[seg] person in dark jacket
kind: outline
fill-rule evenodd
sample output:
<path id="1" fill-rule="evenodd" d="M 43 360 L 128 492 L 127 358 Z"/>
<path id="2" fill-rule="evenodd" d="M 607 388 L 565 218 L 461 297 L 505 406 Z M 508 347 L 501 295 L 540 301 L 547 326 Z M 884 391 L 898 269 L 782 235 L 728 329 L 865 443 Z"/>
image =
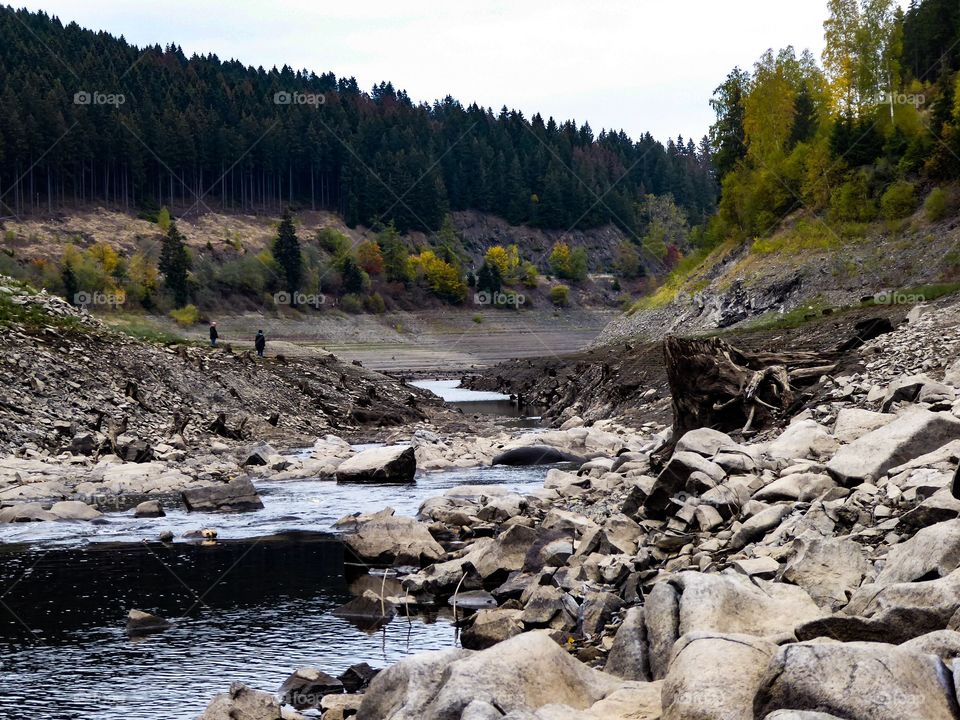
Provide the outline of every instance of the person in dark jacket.
<path id="1" fill-rule="evenodd" d="M 216 347 L 218 338 L 218 333 L 215 321 L 211 321 L 209 330 L 209 334 L 211 347 Z"/>
<path id="2" fill-rule="evenodd" d="M 258 356 L 262 357 L 264 356 L 265 346 L 266 341 L 265 336 L 262 330 L 258 330 L 258 332 L 255 338 L 255 346 Z"/>

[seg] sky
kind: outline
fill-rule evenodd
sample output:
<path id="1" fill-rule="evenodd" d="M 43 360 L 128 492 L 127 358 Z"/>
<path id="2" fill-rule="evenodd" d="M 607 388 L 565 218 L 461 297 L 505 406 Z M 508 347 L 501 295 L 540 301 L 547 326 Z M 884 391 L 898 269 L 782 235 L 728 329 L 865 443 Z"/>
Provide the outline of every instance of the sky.
<path id="1" fill-rule="evenodd" d="M 767 48 L 808 48 L 820 57 L 827 0 L 513 0 L 426 1 L 422 0 L 269 0 L 167 0 L 151 3 L 109 0 L 39 0 L 25 5 L 86 27 L 123 36 L 134 45 L 177 43 L 187 54 L 208 53 L 266 68 L 283 65 L 356 78 L 364 90 L 386 79 L 418 101 L 432 101 L 450 94 L 466 105 L 473 102 L 498 110 L 503 106 L 562 120 L 588 121 L 593 129 L 623 129 L 634 138 L 647 131 L 661 141 L 678 135 L 699 140 L 715 118 L 707 100 L 734 65 L 749 69 Z"/>

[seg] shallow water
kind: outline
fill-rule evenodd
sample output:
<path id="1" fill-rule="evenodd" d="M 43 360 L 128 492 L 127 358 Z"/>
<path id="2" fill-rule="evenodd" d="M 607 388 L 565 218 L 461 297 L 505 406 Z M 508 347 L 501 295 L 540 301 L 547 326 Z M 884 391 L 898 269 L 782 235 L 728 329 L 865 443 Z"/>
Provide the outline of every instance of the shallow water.
<path id="1" fill-rule="evenodd" d="M 447 618 L 397 618 L 377 632 L 367 633 L 330 613 L 351 598 L 341 543 L 329 533 L 333 521 L 346 514 L 392 506 L 400 514 L 414 515 L 423 499 L 462 484 L 495 484 L 522 491 L 541 487 L 547 468 L 488 467 L 419 475 L 415 486 L 342 485 L 316 480 L 258 483 L 266 508 L 242 515 L 191 515 L 180 509 L 169 510 L 166 518 L 136 521 L 130 513 L 109 513 L 105 523 L 34 523 L 0 527 L 0 543 L 29 543 L 0 545 L 0 718 L 38 718 L 172 720 L 195 718 L 213 695 L 237 680 L 273 693 L 296 666 L 311 665 L 336 675 L 357 661 L 383 668 L 410 653 L 454 646 L 457 637 Z M 123 630 L 126 612 L 135 606 L 175 620 L 173 629 L 141 640 L 129 640 Z M 220 539 L 211 545 L 180 540 L 183 531 L 206 526 L 217 527 Z M 154 541 L 160 529 L 173 529 L 179 542 L 165 545 Z M 377 578 L 361 577 L 352 583 L 381 582 Z"/>

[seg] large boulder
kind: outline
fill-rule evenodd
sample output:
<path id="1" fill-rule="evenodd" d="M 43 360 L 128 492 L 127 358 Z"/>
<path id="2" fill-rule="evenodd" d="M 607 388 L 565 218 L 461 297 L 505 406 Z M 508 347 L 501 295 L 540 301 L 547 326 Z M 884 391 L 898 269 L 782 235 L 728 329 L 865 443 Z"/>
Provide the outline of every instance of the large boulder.
<path id="1" fill-rule="evenodd" d="M 852 594 L 871 571 L 871 565 L 864 556 L 862 546 L 855 541 L 830 538 L 811 538 L 795 541 L 796 549 L 783 574 L 783 579 L 803 588 L 821 608 L 832 612 L 847 604 Z"/>
<path id="2" fill-rule="evenodd" d="M 843 443 L 851 443 L 866 434 L 886 425 L 897 417 L 893 414 L 876 412 L 859 408 L 843 408 L 838 412 L 833 432 L 836 439 Z"/>
<path id="3" fill-rule="evenodd" d="M 171 623 L 164 618 L 138 609 L 131 609 L 128 614 L 126 625 L 126 630 L 129 636 L 140 636 L 164 631 L 172 627 Z"/>
<path id="4" fill-rule="evenodd" d="M 521 619 L 523 611 L 519 609 L 483 609 L 474 615 L 471 625 L 461 633 L 461 643 L 464 648 L 475 650 L 482 650 L 497 644 L 522 633 L 524 628 Z"/>
<path id="5" fill-rule="evenodd" d="M 14 523 L 59 520 L 59 516 L 45 509 L 41 503 L 19 503 L 14 505 L 0 509 L 0 524 L 7 523 Z"/>
<path id="6" fill-rule="evenodd" d="M 774 643 L 748 635 L 696 632 L 681 637 L 676 645 L 662 692 L 663 720 L 754 720 L 753 707 L 754 697 L 770 660 L 778 648 Z"/>
<path id="7" fill-rule="evenodd" d="M 254 690 L 241 683 L 233 683 L 228 693 L 217 694 L 197 720 L 282 720 L 280 704 L 274 696 L 268 693 Z"/>
<path id="8" fill-rule="evenodd" d="M 67 520 L 82 520 L 86 521 L 93 520 L 103 517 L 103 513 L 97 509 L 83 502 L 74 500 L 76 501 L 61 501 L 54 503 L 49 510 L 60 519 Z"/>
<path id="9" fill-rule="evenodd" d="M 651 671 L 655 680 L 665 676 L 674 644 L 681 636 L 695 632 L 778 637 L 791 633 L 796 624 L 822 617 L 824 613 L 803 589 L 795 586 L 747 578 L 739 574 L 727 573 L 718 575 L 693 572 L 682 572 L 656 585 L 646 599 L 645 614 Z"/>
<path id="10" fill-rule="evenodd" d="M 827 465 L 829 472 L 840 481 L 850 486 L 869 480 L 877 480 L 890 469 L 960 438 L 960 420 L 949 413 L 931 411 L 912 406 L 891 422 L 864 435 L 848 445 L 841 447 Z"/>
<path id="11" fill-rule="evenodd" d="M 446 650 L 422 654 L 403 660 L 379 674 L 371 683 L 360 706 L 357 720 L 449 720 L 462 718 L 471 703 L 495 706 L 501 715 L 532 713 L 545 706 L 553 704 L 564 705 L 576 711 L 585 710 L 624 686 L 622 681 L 588 667 L 574 658 L 559 646 L 546 631 L 524 633 L 482 651 Z"/>
<path id="12" fill-rule="evenodd" d="M 960 567 L 960 520 L 950 520 L 922 528 L 911 539 L 890 548 L 886 562 L 873 584 L 877 589 L 897 583 L 913 582 L 922 578 L 945 577 Z"/>
<path id="13" fill-rule="evenodd" d="M 828 457 L 836 450 L 838 443 L 825 427 L 813 420 L 808 419 L 794 422 L 785 429 L 783 433 L 766 447 L 766 452 L 773 457 L 787 460 L 800 459 L 819 459 Z"/>
<path id="14" fill-rule="evenodd" d="M 749 449 L 737 443 L 725 433 L 709 428 L 698 428 L 687 432 L 678 441 L 675 448 L 675 452 L 693 452 L 709 458 L 713 458 L 722 452 L 741 452 L 749 454 Z"/>
<path id="15" fill-rule="evenodd" d="M 343 683 L 337 678 L 331 676 L 317 668 L 309 667 L 301 667 L 294 671 L 284 682 L 279 689 L 279 693 L 284 703 L 299 709 L 319 708 L 324 697 L 331 694 L 342 694 L 344 690 Z"/>
<path id="16" fill-rule="evenodd" d="M 674 452 L 670 460 L 658 476 L 655 483 L 643 505 L 648 517 L 662 518 L 666 515 L 672 500 L 677 499 L 679 494 L 686 491 L 688 481 L 693 473 L 701 473 L 710 485 L 715 486 L 720 484 L 727 475 L 722 468 L 695 452 Z M 682 500 L 678 500 L 677 506 L 682 505 Z"/>
<path id="17" fill-rule="evenodd" d="M 262 501 L 249 477 L 238 477 L 228 483 L 186 489 L 181 493 L 188 512 L 245 512 L 258 510 L 264 507 Z"/>
<path id="18" fill-rule="evenodd" d="M 627 680 L 644 681 L 650 680 L 650 674 L 646 625 L 644 618 L 644 611 L 641 606 L 628 609 L 623 622 L 617 630 L 604 667 L 605 672 Z"/>
<path id="19" fill-rule="evenodd" d="M 585 458 L 545 445 L 537 445 L 510 449 L 494 457 L 491 465 L 527 466 L 551 464 L 569 462 L 581 464 L 585 462 Z"/>
<path id="20" fill-rule="evenodd" d="M 882 643 L 831 643 L 797 643 L 782 646 L 769 664 L 755 700 L 754 711 L 757 718 L 782 709 L 824 712 L 843 718 L 869 718 L 873 720 L 905 720 L 909 718 L 928 720 L 955 720 L 957 707 L 951 674 L 937 656 Z"/>
<path id="21" fill-rule="evenodd" d="M 336 472 L 337 481 L 347 483 L 404 483 L 413 482 L 416 471 L 416 458 L 414 448 L 409 446 L 388 446 L 384 447 L 368 449 L 340 463 Z"/>
<path id="22" fill-rule="evenodd" d="M 444 553 L 443 549 L 430 534 L 426 526 L 410 517 L 395 516 L 393 508 L 388 508 L 374 514 L 349 516 L 338 521 L 335 527 L 343 533 L 343 540 L 356 559 L 369 564 L 381 565 L 385 564 L 418 565 L 436 562 Z"/>

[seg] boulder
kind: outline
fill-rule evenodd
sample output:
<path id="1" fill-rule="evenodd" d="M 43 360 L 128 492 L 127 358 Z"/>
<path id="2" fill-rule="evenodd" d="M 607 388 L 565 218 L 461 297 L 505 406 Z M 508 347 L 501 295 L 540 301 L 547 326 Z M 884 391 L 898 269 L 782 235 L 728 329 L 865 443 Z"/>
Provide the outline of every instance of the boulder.
<path id="1" fill-rule="evenodd" d="M 101 441 L 96 434 L 90 431 L 82 431 L 73 436 L 70 443 L 67 448 L 68 451 L 76 455 L 92 455 L 100 446 Z"/>
<path id="2" fill-rule="evenodd" d="M 565 705 L 576 711 L 583 711 L 622 687 L 622 681 L 588 667 L 571 656 L 552 640 L 547 631 L 524 633 L 479 652 L 454 649 L 420 654 L 403 660 L 379 674 L 373 681 L 365 694 L 357 716 L 358 720 L 448 720 L 462 717 L 470 703 L 495 706 L 502 716 L 523 718 L 549 704 Z"/>
<path id="3" fill-rule="evenodd" d="M 126 625 L 126 630 L 129 636 L 138 636 L 164 631 L 172 626 L 170 622 L 163 618 L 137 609 L 131 609 L 128 614 Z"/>
<path id="4" fill-rule="evenodd" d="M 103 513 L 90 505 L 80 501 L 61 501 L 53 504 L 50 509 L 50 512 L 57 516 L 58 519 L 71 520 L 82 520 L 87 521 L 97 519 L 102 517 Z"/>
<path id="5" fill-rule="evenodd" d="M 241 683 L 232 683 L 229 692 L 216 695 L 197 720 L 282 720 L 280 704 L 273 695 L 252 689 Z"/>
<path id="6" fill-rule="evenodd" d="M 814 459 L 819 459 L 828 457 L 834 453 L 838 444 L 835 438 L 821 425 L 813 420 L 808 419 L 795 422 L 788 426 L 781 435 L 767 446 L 766 451 L 771 457 L 789 460 L 807 458 Z"/>
<path id="7" fill-rule="evenodd" d="M 15 505 L 0 509 L 0 524 L 7 523 L 13 523 L 56 520 L 61 519 L 57 515 L 47 510 L 39 503 L 19 503 Z"/>
<path id="8" fill-rule="evenodd" d="M 523 625 L 521 618 L 523 611 L 518 609 L 484 609 L 475 614 L 471 624 L 462 633 L 460 638 L 462 647 L 473 650 L 482 650 L 504 641 L 523 632 Z"/>
<path id="9" fill-rule="evenodd" d="M 377 630 L 390 622 L 396 616 L 396 606 L 391 602 L 379 596 L 371 590 L 366 590 L 359 596 L 332 611 L 333 615 L 349 622 L 363 632 L 372 632 Z"/>
<path id="10" fill-rule="evenodd" d="M 869 718 L 873 720 L 903 720 L 910 718 L 929 720 L 955 720 L 957 706 L 951 677 L 941 660 L 934 655 L 882 643 L 798 643 L 781 646 L 769 664 L 754 702 L 754 711 L 757 718 L 781 709 L 824 712 L 843 718 Z"/>
<path id="11" fill-rule="evenodd" d="M 850 443 L 870 432 L 884 426 L 896 418 L 893 414 L 875 412 L 859 408 L 842 408 L 838 413 L 833 432 L 835 438 L 843 443 Z"/>
<path id="12" fill-rule="evenodd" d="M 601 632 L 613 615 L 621 609 L 623 602 L 619 596 L 607 591 L 592 591 L 587 593 L 579 610 L 578 626 L 581 634 L 588 636 L 596 636 Z"/>
<path id="13" fill-rule="evenodd" d="M 278 454 L 274 448 L 265 442 L 261 442 L 247 448 L 240 453 L 238 464 L 242 467 L 253 466 L 266 466 L 273 456 Z"/>
<path id="14" fill-rule="evenodd" d="M 545 445 L 537 445 L 510 449 L 494 457 L 491 465 L 527 466 L 551 464 L 566 462 L 581 464 L 585 462 L 585 458 Z"/>
<path id="15" fill-rule="evenodd" d="M 877 589 L 898 583 L 913 582 L 922 578 L 945 577 L 960 567 L 960 520 L 949 520 L 920 529 L 911 539 L 890 548 L 886 562 L 873 584 Z"/>
<path id="16" fill-rule="evenodd" d="M 754 499 L 766 502 L 773 502 L 785 500 L 808 502 L 820 497 L 833 488 L 837 487 L 837 483 L 828 475 L 816 473 L 794 473 L 775 480 L 762 488 L 753 495 Z"/>
<path id="17" fill-rule="evenodd" d="M 372 667 L 364 662 L 353 664 L 336 678 L 341 682 L 346 692 L 351 693 L 355 693 L 367 687 L 372 680 L 381 670 Z"/>
<path id="18" fill-rule="evenodd" d="M 344 687 L 341 681 L 316 668 L 310 667 L 303 667 L 298 669 L 287 678 L 278 690 L 283 703 L 292 706 L 299 710 L 314 708 L 320 708 L 322 699 L 327 695 L 344 693 Z"/>
<path id="19" fill-rule="evenodd" d="M 783 504 L 771 506 L 757 513 L 748 519 L 733 536 L 730 541 L 730 547 L 735 550 L 741 549 L 751 542 L 763 538 L 767 532 L 780 525 L 784 518 L 793 511 L 793 506 Z"/>
<path id="20" fill-rule="evenodd" d="M 676 644 L 662 689 L 663 720 L 754 720 L 754 698 L 770 660 L 778 649 L 774 643 L 750 635 L 695 632 L 682 636 Z"/>
<path id="21" fill-rule="evenodd" d="M 368 449 L 343 461 L 337 468 L 336 475 L 338 482 L 351 483 L 404 483 L 413 482 L 416 471 L 416 458 L 414 448 L 409 446 L 387 446 L 385 447 Z"/>
<path id="22" fill-rule="evenodd" d="M 658 476 L 648 496 L 642 503 L 648 517 L 660 518 L 665 517 L 672 500 L 687 489 L 687 483 L 693 473 L 700 472 L 716 486 L 727 476 L 721 467 L 694 452 L 675 452 L 670 460 Z"/>
<path id="23" fill-rule="evenodd" d="M 148 500 L 138 504 L 134 510 L 134 517 L 139 518 L 148 518 L 165 517 L 165 512 L 160 502 L 156 500 Z"/>
<path id="24" fill-rule="evenodd" d="M 644 619 L 644 610 L 641 606 L 628 609 L 623 622 L 617 630 L 604 667 L 605 672 L 627 680 L 640 681 L 650 680 L 646 625 Z"/>
<path id="25" fill-rule="evenodd" d="M 645 615 L 651 671 L 655 680 L 665 676 L 674 644 L 681 636 L 695 632 L 749 635 L 758 637 L 783 635 L 792 632 L 795 625 L 822 617 L 824 613 L 803 589 L 795 586 L 749 578 L 736 573 L 712 574 L 682 572 L 656 585 L 646 599 Z"/>
<path id="26" fill-rule="evenodd" d="M 114 450 L 117 455 L 126 462 L 141 463 L 152 461 L 154 457 L 153 448 L 144 440 L 132 434 L 126 433 L 117 436 L 114 445 Z"/>
<path id="27" fill-rule="evenodd" d="M 443 549 L 430 534 L 426 526 L 411 518 L 395 515 L 391 507 L 382 511 L 368 515 L 349 516 L 337 522 L 336 528 L 343 533 L 343 540 L 355 558 L 362 562 L 377 565 L 402 564 L 422 565 L 435 562 L 444 554 Z"/>
<path id="28" fill-rule="evenodd" d="M 246 477 L 239 477 L 227 483 L 185 489 L 182 493 L 182 497 L 188 511 L 195 512 L 243 512 L 261 510 L 264 506 L 250 478 Z"/>
<path id="29" fill-rule="evenodd" d="M 709 428 L 698 428 L 687 432 L 680 438 L 675 447 L 675 452 L 693 452 L 708 458 L 713 458 L 720 453 L 732 451 L 743 452 L 749 455 L 749 451 L 746 447 L 735 442 L 725 433 Z"/>
<path id="30" fill-rule="evenodd" d="M 885 426 L 872 431 L 840 449 L 827 465 L 829 472 L 841 482 L 850 485 L 877 480 L 890 469 L 960 438 L 960 420 L 948 413 L 934 412 L 918 407 L 911 407 Z"/>
<path id="31" fill-rule="evenodd" d="M 859 587 L 864 577 L 871 573 L 872 567 L 864 556 L 862 546 L 854 541 L 831 538 L 795 540 L 796 549 L 783 574 L 784 580 L 802 587 L 821 608 L 832 612 L 847 604 L 852 592 Z"/>

